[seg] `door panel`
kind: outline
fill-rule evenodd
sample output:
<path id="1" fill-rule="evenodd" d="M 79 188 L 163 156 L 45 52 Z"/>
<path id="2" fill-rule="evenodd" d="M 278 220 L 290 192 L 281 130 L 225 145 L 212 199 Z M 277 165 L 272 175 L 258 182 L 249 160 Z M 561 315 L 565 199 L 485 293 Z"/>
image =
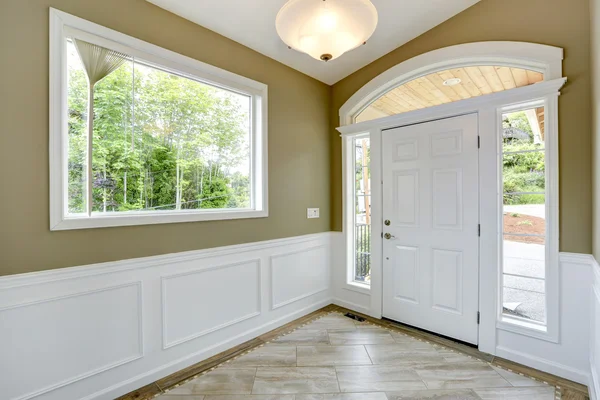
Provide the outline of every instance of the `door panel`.
<path id="1" fill-rule="evenodd" d="M 477 320 L 478 303 L 479 253 L 478 225 L 479 221 L 477 115 L 468 115 L 383 131 L 382 143 L 383 165 L 383 218 L 390 221 L 390 226 L 383 226 L 390 239 L 384 239 L 383 252 L 383 316 L 395 320 L 471 343 L 477 344 L 478 329 Z"/>

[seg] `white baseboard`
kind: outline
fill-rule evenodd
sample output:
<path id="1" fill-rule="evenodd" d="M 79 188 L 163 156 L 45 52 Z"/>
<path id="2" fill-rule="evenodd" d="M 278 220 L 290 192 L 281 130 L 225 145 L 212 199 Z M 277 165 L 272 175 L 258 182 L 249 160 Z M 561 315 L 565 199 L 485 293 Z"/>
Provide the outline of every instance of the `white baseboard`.
<path id="1" fill-rule="evenodd" d="M 591 369 L 589 384 L 588 384 L 590 399 L 593 400 L 600 400 L 600 266 L 594 258 L 593 263 L 593 281 L 591 293 L 592 303 L 590 321 L 590 371 Z"/>
<path id="2" fill-rule="evenodd" d="M 119 383 L 113 386 L 97 392 L 83 398 L 80 400 L 88 400 L 104 398 L 111 399 L 121 395 L 124 390 L 126 394 L 146 384 L 151 383 L 163 377 L 186 368 L 219 353 L 229 349 L 295 320 L 314 311 L 318 310 L 332 303 L 330 298 L 301 309 L 256 328 L 248 331 L 195 353 L 186 356 L 150 371 Z M 148 382 L 144 384 L 140 382 Z"/>
<path id="3" fill-rule="evenodd" d="M 588 384 L 590 375 L 587 371 L 577 369 L 549 360 L 523 353 L 517 352 L 500 346 L 496 348 L 496 356 L 510 360 L 539 370 L 577 382 L 584 384 Z"/>
<path id="4" fill-rule="evenodd" d="M 595 367 L 592 362 L 592 366 L 588 388 L 589 390 L 589 394 L 590 400 L 600 400 L 600 376 L 597 369 Z"/>
<path id="5" fill-rule="evenodd" d="M 359 312 L 363 314 L 369 315 L 370 311 L 369 308 L 354 303 L 339 299 L 340 298 L 333 298 L 332 300 L 333 304 L 346 308 L 353 311 Z"/>
<path id="6" fill-rule="evenodd" d="M 4 327 L 0 330 L 0 392 L 6 400 L 69 400 L 74 399 L 97 400 L 112 399 L 258 336 L 331 303 L 331 233 L 327 233 L 152 257 L 3 277 L 0 277 L 0 319 Z"/>

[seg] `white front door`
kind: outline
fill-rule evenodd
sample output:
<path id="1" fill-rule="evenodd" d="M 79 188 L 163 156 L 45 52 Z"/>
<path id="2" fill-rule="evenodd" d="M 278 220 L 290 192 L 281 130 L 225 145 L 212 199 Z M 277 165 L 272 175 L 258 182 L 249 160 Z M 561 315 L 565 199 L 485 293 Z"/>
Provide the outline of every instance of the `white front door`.
<path id="1" fill-rule="evenodd" d="M 479 222 L 478 165 L 478 119 L 476 114 L 472 114 L 383 131 L 382 145 L 384 238 L 383 243 L 383 313 L 384 317 L 473 344 L 478 343 Z"/>

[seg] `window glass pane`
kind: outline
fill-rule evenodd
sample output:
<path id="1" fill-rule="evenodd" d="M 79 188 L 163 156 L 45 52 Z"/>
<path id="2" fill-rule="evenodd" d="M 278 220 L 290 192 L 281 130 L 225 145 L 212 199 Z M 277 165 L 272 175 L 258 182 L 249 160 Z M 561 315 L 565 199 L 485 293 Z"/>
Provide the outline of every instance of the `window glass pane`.
<path id="1" fill-rule="evenodd" d="M 503 151 L 505 154 L 511 152 L 522 152 L 534 150 L 544 149 L 545 142 L 544 119 L 544 107 L 538 107 L 522 111 L 504 114 L 503 117 Z"/>
<path id="2" fill-rule="evenodd" d="M 353 139 L 354 149 L 355 183 L 355 250 L 354 281 L 365 283 L 370 283 L 371 249 L 371 200 L 370 171 L 369 167 L 370 159 L 370 140 L 366 138 Z"/>
<path id="3" fill-rule="evenodd" d="M 123 197 L 124 193 L 120 176 L 122 171 L 127 170 L 132 164 L 132 153 L 136 151 L 129 146 L 133 133 L 133 73 L 133 62 L 127 60 L 119 67 L 94 85 L 94 109 L 92 167 L 92 212 L 123 211 Z M 130 177 L 130 186 L 134 177 Z"/>
<path id="4" fill-rule="evenodd" d="M 88 85 L 85 71 L 78 54 L 72 41 L 68 39 L 67 44 L 68 116 L 68 186 L 67 193 L 68 213 L 74 214 L 86 212 L 85 196 L 87 176 L 86 170 L 87 139 Z"/>
<path id="5" fill-rule="evenodd" d="M 530 238 L 505 235 L 503 243 L 503 265 L 504 269 L 503 280 L 503 311 L 508 314 L 525 318 L 544 323 L 546 319 L 545 312 L 545 246 L 543 242 L 539 243 L 531 242 Z"/>
<path id="6" fill-rule="evenodd" d="M 542 323 L 546 322 L 545 275 L 546 210 L 545 199 L 545 155 L 544 146 L 543 107 L 503 114 L 503 217 L 503 313 Z"/>
<path id="7" fill-rule="evenodd" d="M 545 153 L 542 149 L 541 151 L 526 152 L 520 153 L 503 153 L 503 193 L 544 193 L 545 189 Z"/>
<path id="8" fill-rule="evenodd" d="M 219 88 L 149 66 L 130 58 L 95 84 L 93 103 L 94 110 L 92 168 L 92 212 L 99 213 L 182 210 L 195 209 L 248 209 L 252 207 L 251 194 L 250 125 L 251 97 Z M 69 212 L 85 212 L 84 200 L 86 167 L 79 162 L 79 157 L 85 161 L 87 139 L 85 135 L 87 124 L 85 113 L 70 124 Z M 74 52 L 69 61 L 69 89 L 70 113 L 78 117 L 77 108 L 87 110 L 87 81 L 85 69 L 70 60 L 79 54 L 73 45 Z"/>
<path id="9" fill-rule="evenodd" d="M 527 194 L 525 195 L 504 195 L 505 203 L 503 206 L 503 228 L 505 234 L 513 233 L 519 235 L 533 235 L 527 241 L 533 243 L 544 243 L 546 227 L 545 218 L 546 209 L 545 204 L 545 195 L 539 195 Z"/>

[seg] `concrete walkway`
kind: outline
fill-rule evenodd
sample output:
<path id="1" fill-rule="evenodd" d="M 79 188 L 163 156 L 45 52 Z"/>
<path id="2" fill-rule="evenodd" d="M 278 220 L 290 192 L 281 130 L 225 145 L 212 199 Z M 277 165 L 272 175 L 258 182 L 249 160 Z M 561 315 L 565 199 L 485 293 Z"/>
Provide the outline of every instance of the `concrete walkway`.
<path id="1" fill-rule="evenodd" d="M 505 205 L 503 209 L 505 213 L 515 213 L 523 215 L 528 215 L 545 219 L 545 204 L 529 204 L 527 205 Z"/>
<path id="2" fill-rule="evenodd" d="M 505 308 L 511 309 L 512 313 L 541 322 L 545 322 L 545 245 L 508 241 L 504 241 L 504 300 Z M 520 303 L 515 309 L 513 303 Z M 508 274 L 515 274 L 520 276 L 513 276 Z"/>

